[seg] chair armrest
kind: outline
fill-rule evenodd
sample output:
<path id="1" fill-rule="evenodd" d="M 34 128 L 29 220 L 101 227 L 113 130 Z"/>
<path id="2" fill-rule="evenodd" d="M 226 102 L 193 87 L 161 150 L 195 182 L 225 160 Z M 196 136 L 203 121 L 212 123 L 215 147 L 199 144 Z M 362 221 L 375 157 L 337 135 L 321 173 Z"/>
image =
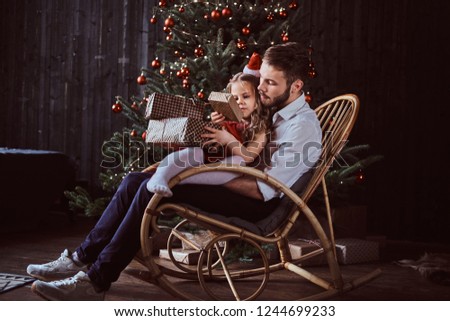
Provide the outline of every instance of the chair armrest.
<path id="1" fill-rule="evenodd" d="M 143 173 L 147 173 L 150 172 L 155 171 L 158 166 L 159 166 L 160 162 L 156 162 L 158 163 L 155 163 L 149 166 L 143 170 L 142 171 Z"/>

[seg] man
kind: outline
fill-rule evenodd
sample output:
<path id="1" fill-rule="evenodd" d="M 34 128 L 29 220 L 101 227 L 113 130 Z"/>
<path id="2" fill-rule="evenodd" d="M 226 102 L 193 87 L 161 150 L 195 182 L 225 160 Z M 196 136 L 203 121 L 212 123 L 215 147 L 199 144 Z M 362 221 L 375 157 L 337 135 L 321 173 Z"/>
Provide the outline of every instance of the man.
<path id="1" fill-rule="evenodd" d="M 66 249 L 57 260 L 46 264 L 28 266 L 27 272 L 40 280 L 33 283 L 32 290 L 45 298 L 53 300 L 96 300 L 103 299 L 112 282 L 117 280 L 122 270 L 129 264 L 140 248 L 140 226 L 144 211 L 152 195 L 146 188 L 151 173 L 130 173 L 123 181 L 99 221 L 80 246 L 72 253 Z M 306 102 L 302 89 L 306 78 L 309 63 L 305 48 L 297 43 L 287 43 L 269 48 L 264 55 L 260 71 L 260 84 L 258 88 L 263 105 L 267 108 L 275 108 L 270 141 L 267 145 L 269 165 L 263 170 L 289 187 L 312 167 L 320 156 L 321 128 L 315 113 Z M 174 194 L 170 202 L 185 202 L 210 212 L 241 217 L 249 221 L 256 221 L 269 215 L 278 204 L 281 194 L 270 186 L 253 178 L 239 177 L 222 186 L 190 185 L 179 185 L 173 188 Z M 207 137 L 214 139 L 214 132 Z"/>

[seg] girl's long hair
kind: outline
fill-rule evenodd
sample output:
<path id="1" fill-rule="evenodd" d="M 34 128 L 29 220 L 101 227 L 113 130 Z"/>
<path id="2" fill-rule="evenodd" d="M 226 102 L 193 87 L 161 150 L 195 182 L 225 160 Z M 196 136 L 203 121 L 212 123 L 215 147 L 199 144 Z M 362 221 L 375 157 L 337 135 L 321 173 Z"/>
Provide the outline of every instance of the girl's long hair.
<path id="1" fill-rule="evenodd" d="M 250 123 L 248 127 L 244 130 L 243 135 L 243 139 L 244 143 L 254 140 L 255 135 L 263 131 L 267 132 L 270 127 L 270 113 L 268 109 L 263 107 L 261 103 L 260 97 L 258 91 L 259 82 L 259 78 L 253 75 L 241 72 L 234 75 L 229 82 L 226 88 L 227 93 L 231 93 L 231 88 L 232 84 L 239 82 L 248 82 L 252 86 L 253 92 L 255 96 L 256 108 L 252 113 L 250 117 Z"/>

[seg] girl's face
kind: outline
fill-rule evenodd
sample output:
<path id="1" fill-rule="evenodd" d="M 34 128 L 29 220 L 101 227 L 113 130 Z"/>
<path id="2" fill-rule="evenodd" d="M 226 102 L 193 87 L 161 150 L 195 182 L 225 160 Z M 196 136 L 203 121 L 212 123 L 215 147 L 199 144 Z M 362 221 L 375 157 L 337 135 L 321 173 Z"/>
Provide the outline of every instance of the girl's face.
<path id="1" fill-rule="evenodd" d="M 230 91 L 236 100 L 243 114 L 244 119 L 249 119 L 251 114 L 257 108 L 255 92 L 252 86 L 249 82 L 245 81 L 238 81 L 231 84 L 231 89 Z"/>

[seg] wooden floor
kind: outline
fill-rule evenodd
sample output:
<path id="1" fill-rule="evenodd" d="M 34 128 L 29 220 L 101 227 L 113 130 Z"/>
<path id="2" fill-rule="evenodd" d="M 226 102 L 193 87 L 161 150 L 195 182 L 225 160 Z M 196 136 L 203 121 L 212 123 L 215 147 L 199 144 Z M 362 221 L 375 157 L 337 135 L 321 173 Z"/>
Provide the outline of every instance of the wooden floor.
<path id="1" fill-rule="evenodd" d="M 412 269 L 400 267 L 391 262 L 401 259 L 417 259 L 426 252 L 450 253 L 450 246 L 446 245 L 388 241 L 386 247 L 381 248 L 381 261 L 371 264 L 365 264 L 345 265 L 341 266 L 344 279 L 350 279 L 364 274 L 377 268 L 381 268 L 382 272 L 381 276 L 365 286 L 332 299 L 336 300 L 450 300 L 450 287 L 435 284 L 420 276 L 418 272 Z M 83 238 L 95 222 L 90 219 L 79 217 L 74 222 L 70 222 L 67 217 L 59 213 L 50 213 L 38 227 L 32 230 L 0 234 L 0 273 L 6 273 L 26 275 L 26 266 L 31 263 L 43 263 L 57 258 L 64 248 L 73 249 L 79 245 Z M 144 283 L 126 273 L 122 273 L 119 279 L 107 293 L 106 300 L 114 300 L 118 301 L 129 300 L 168 301 L 177 299 L 166 293 L 156 286 L 148 283 Z M 257 300 L 288 300 L 295 299 L 294 293 L 300 295 L 305 292 L 311 290 L 312 285 L 283 270 L 272 275 L 265 291 Z M 22 287 L 0 294 L 0 301 L 15 300 L 43 300 L 30 291 L 30 284 Z M 179 285 L 185 288 L 187 292 L 196 293 L 200 292 L 198 287 L 187 281 L 177 281 Z M 127 269 L 145 269 L 138 263 L 133 261 Z M 327 272 L 325 267 L 313 267 L 313 271 L 318 273 Z"/>

